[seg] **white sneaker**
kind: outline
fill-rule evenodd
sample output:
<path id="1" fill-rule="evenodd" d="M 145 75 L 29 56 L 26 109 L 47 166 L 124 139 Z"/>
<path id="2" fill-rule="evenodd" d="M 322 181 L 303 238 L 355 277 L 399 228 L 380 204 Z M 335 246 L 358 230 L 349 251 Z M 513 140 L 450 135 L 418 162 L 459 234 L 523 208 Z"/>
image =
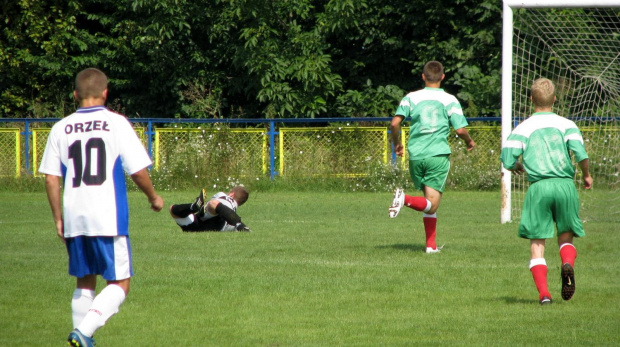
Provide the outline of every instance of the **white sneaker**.
<path id="1" fill-rule="evenodd" d="M 394 218 L 397 216 L 401 209 L 404 204 L 404 199 L 405 197 L 404 190 L 400 188 L 397 188 L 394 192 L 394 196 L 392 204 L 389 208 L 389 214 L 390 218 Z"/>
<path id="2" fill-rule="evenodd" d="M 439 247 L 435 248 L 437 249 L 430 248 L 432 247 L 427 247 L 426 249 L 426 253 L 429 254 L 436 253 L 440 253 L 443 247 L 443 245 Z"/>

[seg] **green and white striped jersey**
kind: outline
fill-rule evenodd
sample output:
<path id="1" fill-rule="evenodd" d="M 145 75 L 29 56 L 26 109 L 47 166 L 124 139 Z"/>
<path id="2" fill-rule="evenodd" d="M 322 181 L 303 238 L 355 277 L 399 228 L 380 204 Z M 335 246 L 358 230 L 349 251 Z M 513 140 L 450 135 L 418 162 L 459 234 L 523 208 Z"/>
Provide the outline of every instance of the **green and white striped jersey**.
<path id="1" fill-rule="evenodd" d="M 574 178 L 575 169 L 572 163 L 570 152 L 574 153 L 577 162 L 588 159 L 582 135 L 574 122 L 551 112 L 537 112 L 516 127 L 509 136 L 501 151 L 501 161 L 506 169 L 512 169 L 520 156 L 522 156 L 522 162 L 530 182 L 536 182 L 543 179 L 554 178 Z"/>
<path id="2" fill-rule="evenodd" d="M 431 88 L 427 87 L 421 90 L 409 93 L 404 97 L 394 115 L 404 117 L 404 121 L 410 121 L 409 137 L 407 147 L 410 160 L 418 160 L 435 156 L 450 154 L 451 152 L 447 139 L 451 125 L 455 130 L 469 125 L 463 114 L 461 105 L 455 97 L 440 88 Z"/>

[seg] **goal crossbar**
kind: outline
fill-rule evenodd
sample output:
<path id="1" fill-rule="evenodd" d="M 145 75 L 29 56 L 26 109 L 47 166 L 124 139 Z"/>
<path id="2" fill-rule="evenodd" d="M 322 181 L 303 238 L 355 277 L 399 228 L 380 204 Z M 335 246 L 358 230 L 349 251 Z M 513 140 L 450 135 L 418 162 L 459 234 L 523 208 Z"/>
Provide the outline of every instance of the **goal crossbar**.
<path id="1" fill-rule="evenodd" d="M 607 8 L 620 7 L 620 1 L 614 0 L 547 0 L 543 1 L 539 0 L 504 0 L 504 5 L 510 8 L 537 8 L 535 7 L 543 8 Z"/>

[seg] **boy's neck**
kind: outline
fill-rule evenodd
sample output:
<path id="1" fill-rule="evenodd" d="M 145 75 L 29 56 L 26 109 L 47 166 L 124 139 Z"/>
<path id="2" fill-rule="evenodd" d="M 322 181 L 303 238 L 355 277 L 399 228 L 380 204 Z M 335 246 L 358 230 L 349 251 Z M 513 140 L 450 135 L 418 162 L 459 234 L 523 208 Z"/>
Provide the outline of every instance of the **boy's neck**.
<path id="1" fill-rule="evenodd" d="M 98 106 L 104 106 L 106 100 L 102 98 L 88 98 L 80 101 L 80 107 L 82 108 Z"/>
<path id="2" fill-rule="evenodd" d="M 552 107 L 535 107 L 534 109 L 534 113 L 549 112 L 553 112 L 552 109 Z"/>

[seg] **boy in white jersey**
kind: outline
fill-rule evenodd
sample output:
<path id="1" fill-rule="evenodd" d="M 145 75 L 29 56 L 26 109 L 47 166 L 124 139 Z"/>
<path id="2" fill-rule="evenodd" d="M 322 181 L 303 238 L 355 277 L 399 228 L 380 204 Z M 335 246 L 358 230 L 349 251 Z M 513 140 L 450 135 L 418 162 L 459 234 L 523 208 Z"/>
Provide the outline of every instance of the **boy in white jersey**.
<path id="1" fill-rule="evenodd" d="M 227 194 L 223 192 L 218 192 L 205 202 L 206 191 L 203 189 L 193 204 L 175 204 L 170 207 L 170 213 L 172 217 L 184 232 L 227 231 L 235 231 L 250 232 L 251 230 L 245 224 L 241 222 L 241 218 L 236 213 L 237 208 L 245 203 L 249 197 L 249 191 L 243 186 L 239 185 L 231 189 Z"/>
<path id="2" fill-rule="evenodd" d="M 125 177 L 125 171 L 147 197 L 152 209 L 158 212 L 163 208 L 163 200 L 155 191 L 146 168 L 151 165 L 151 161 L 130 123 L 124 116 L 111 112 L 104 106 L 108 92 L 106 75 L 98 69 L 90 68 L 82 71 L 76 76 L 74 96 L 80 106 L 77 111 L 55 124 L 49 135 L 39 171 L 45 174 L 46 191 L 56 227 L 57 235 L 65 242 L 69 257 L 69 274 L 76 277 L 77 281 L 71 304 L 74 330 L 68 335 L 69 346 L 94 346 L 93 335 L 112 315 L 116 314 L 129 291 L 130 279 L 133 274 L 128 229 L 129 218 Z M 107 281 L 107 285 L 99 294 L 95 295 L 97 275 L 101 275 Z M 61 185 L 63 189 L 63 197 L 61 200 Z"/>
<path id="3" fill-rule="evenodd" d="M 574 265 L 577 253 L 573 243 L 573 237 L 586 236 L 579 216 L 579 198 L 573 179 L 575 172 L 571 159 L 572 152 L 582 172 L 584 186 L 587 190 L 592 187 L 593 180 L 589 172 L 589 160 L 584 145 L 582 136 L 575 123 L 552 112 L 552 106 L 556 100 L 553 82 L 542 77 L 534 82 L 531 89 L 531 99 L 534 105 L 534 114 L 514 129 L 505 142 L 501 152 L 501 161 L 506 169 L 519 174 L 526 172 L 530 184 L 525 197 L 518 234 L 522 238 L 530 239 L 531 258 L 529 266 L 539 295 L 540 305 L 550 304 L 552 300 L 547 285 L 547 265 L 544 257 L 545 239 L 553 238 L 557 227 L 559 251 L 562 263 L 561 275 L 562 285 L 561 293 L 564 300 L 569 300 L 575 292 Z M 523 164 L 517 160 L 522 157 Z"/>
<path id="4" fill-rule="evenodd" d="M 443 65 L 436 61 L 431 61 L 425 64 L 422 75 L 425 85 L 424 89 L 407 94 L 402 100 L 393 117 L 390 128 L 394 150 L 397 156 L 403 156 L 403 146 L 400 140 L 401 123 L 406 120 L 411 122 L 407 146 L 409 157 L 409 168 L 411 177 L 415 187 L 424 192 L 424 197 L 405 195 L 403 189 L 396 189 L 392 204 L 389 208 L 389 216 L 394 219 L 404 205 L 418 211 L 423 212 L 423 221 L 426 238 L 426 253 L 437 253 L 442 249 L 437 247 L 435 238 L 436 234 L 437 217 L 436 212 L 439 206 L 450 167 L 449 156 L 451 152 L 447 139 L 450 132 L 450 127 L 454 128 L 457 135 L 466 142 L 469 152 L 475 147 L 475 143 L 470 136 L 466 128 L 468 124 L 463 114 L 461 106 L 455 97 L 441 89 L 440 84 L 445 77 Z"/>

